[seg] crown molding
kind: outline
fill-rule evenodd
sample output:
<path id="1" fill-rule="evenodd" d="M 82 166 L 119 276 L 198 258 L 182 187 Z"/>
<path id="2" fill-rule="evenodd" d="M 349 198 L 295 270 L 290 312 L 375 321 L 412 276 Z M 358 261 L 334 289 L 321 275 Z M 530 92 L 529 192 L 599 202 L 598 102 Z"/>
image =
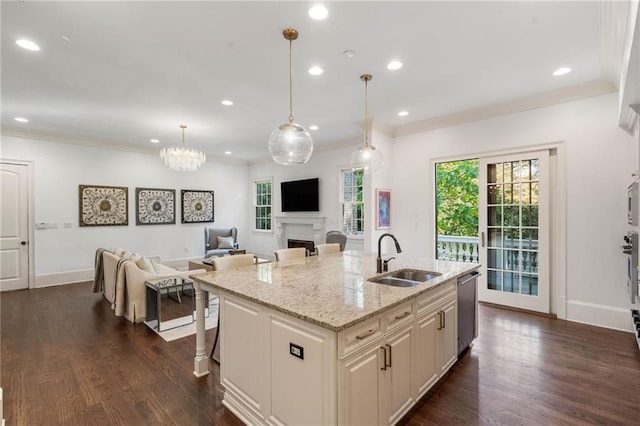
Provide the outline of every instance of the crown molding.
<path id="1" fill-rule="evenodd" d="M 617 91 L 616 85 L 607 80 L 594 80 L 594 81 L 516 99 L 500 103 L 474 108 L 451 114 L 411 123 L 396 127 L 393 133 L 394 138 L 467 123 L 545 107 L 570 101 L 612 93 Z"/>
<path id="2" fill-rule="evenodd" d="M 2 126 L 1 131 L 2 137 L 6 136 L 39 141 L 51 142 L 72 145 L 90 147 L 111 150 L 115 151 L 130 152 L 155 156 L 159 156 L 160 147 L 141 147 L 128 145 L 124 145 L 112 142 L 88 140 L 89 139 L 76 139 L 61 135 L 48 132 L 42 132 L 9 126 Z M 207 162 L 212 161 L 218 163 L 222 163 L 248 166 L 248 161 L 219 156 L 214 156 L 207 154 Z"/>

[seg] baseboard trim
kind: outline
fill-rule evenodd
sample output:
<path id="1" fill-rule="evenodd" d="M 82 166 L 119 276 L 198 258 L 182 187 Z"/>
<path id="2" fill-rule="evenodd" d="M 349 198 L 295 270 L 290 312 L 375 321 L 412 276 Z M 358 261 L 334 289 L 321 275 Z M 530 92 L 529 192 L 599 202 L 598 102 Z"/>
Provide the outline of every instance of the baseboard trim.
<path id="1" fill-rule="evenodd" d="M 557 315 L 550 313 L 545 313 L 534 311 L 503 305 L 496 304 L 491 302 L 479 301 L 479 304 L 497 308 L 515 311 L 540 316 L 546 317 L 554 319 L 557 319 Z"/>
<path id="2" fill-rule="evenodd" d="M 36 275 L 34 288 L 38 288 L 62 285 L 88 281 L 93 281 L 94 277 L 94 270 L 92 267 L 91 269 L 87 269 L 46 274 Z M 198 260 L 202 260 L 202 257 L 192 258 L 174 259 L 161 262 L 163 265 L 177 269 L 182 268 L 186 268 L 188 265 L 188 261 Z"/>
<path id="3" fill-rule="evenodd" d="M 631 323 L 631 314 L 629 309 L 572 300 L 567 300 L 566 320 L 572 321 L 602 327 L 621 331 L 632 332 Z"/>
<path id="4" fill-rule="evenodd" d="M 69 284 L 88 281 L 93 281 L 94 275 L 94 269 L 84 269 L 86 270 L 65 271 L 65 272 L 46 274 L 36 275 L 35 280 L 35 288 L 39 288 L 46 287 Z"/>

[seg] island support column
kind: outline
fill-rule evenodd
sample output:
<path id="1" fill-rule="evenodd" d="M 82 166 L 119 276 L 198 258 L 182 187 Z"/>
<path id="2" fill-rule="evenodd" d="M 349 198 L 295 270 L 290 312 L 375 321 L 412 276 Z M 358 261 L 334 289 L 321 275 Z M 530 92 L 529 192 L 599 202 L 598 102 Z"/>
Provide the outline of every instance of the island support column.
<path id="1" fill-rule="evenodd" d="M 205 307 L 204 305 L 205 301 L 204 292 L 201 285 L 198 281 L 194 282 L 196 302 L 196 354 L 194 360 L 194 370 L 193 374 L 197 377 L 202 377 L 209 374 L 208 365 L 209 360 L 206 349 L 205 332 Z"/>

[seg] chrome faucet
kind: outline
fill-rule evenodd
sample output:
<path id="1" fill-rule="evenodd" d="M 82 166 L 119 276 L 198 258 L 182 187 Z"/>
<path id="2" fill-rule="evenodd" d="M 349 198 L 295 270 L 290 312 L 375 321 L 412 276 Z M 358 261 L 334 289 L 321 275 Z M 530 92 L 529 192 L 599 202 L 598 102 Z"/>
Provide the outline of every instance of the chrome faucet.
<path id="1" fill-rule="evenodd" d="M 376 268 L 376 272 L 379 273 L 383 272 L 383 262 L 381 256 L 381 243 L 383 238 L 387 236 L 391 237 L 394 241 L 397 253 L 401 253 L 402 251 L 398 241 L 394 235 L 389 233 L 383 233 L 379 238 L 378 243 L 378 247 Z M 388 268 L 388 264 L 387 266 L 388 261 L 385 261 L 384 263 L 385 269 L 384 267 L 385 272 Z"/>

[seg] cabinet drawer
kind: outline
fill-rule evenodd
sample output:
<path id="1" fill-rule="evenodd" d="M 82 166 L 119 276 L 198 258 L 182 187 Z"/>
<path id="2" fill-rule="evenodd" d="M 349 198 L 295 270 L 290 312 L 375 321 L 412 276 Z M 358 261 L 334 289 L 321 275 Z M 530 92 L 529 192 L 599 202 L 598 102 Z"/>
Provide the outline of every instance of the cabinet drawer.
<path id="1" fill-rule="evenodd" d="M 380 315 L 373 318 L 362 322 L 340 332 L 338 338 L 338 355 L 340 359 L 363 346 L 381 337 L 382 336 L 381 321 Z"/>
<path id="2" fill-rule="evenodd" d="M 415 315 L 419 316 L 430 311 L 432 307 L 432 305 L 437 304 L 442 302 L 442 299 L 448 296 L 456 294 L 456 280 L 452 280 L 436 288 L 419 297 L 418 298 L 415 303 Z"/>
<path id="3" fill-rule="evenodd" d="M 412 308 L 412 302 L 402 304 L 398 307 L 392 309 L 384 315 L 385 323 L 385 333 L 393 330 L 409 322 L 414 320 L 415 317 Z"/>

